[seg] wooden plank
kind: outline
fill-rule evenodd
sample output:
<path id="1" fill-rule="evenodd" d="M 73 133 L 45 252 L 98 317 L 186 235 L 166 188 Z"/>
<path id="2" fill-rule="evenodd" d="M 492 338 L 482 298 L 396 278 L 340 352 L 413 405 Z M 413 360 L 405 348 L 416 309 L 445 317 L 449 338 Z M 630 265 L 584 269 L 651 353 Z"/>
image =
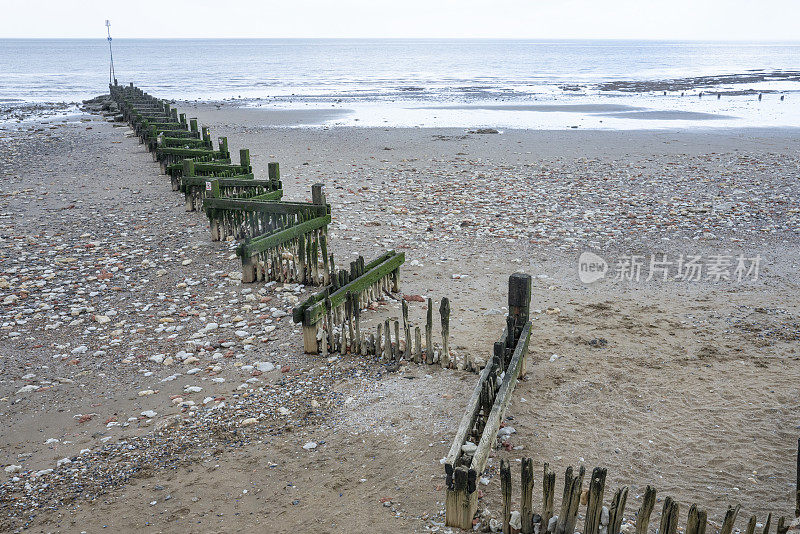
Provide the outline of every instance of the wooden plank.
<path id="1" fill-rule="evenodd" d="M 333 306 L 337 306 L 342 303 L 347 291 L 351 291 L 355 293 L 359 293 L 382 278 L 388 275 L 399 268 L 404 263 L 405 257 L 404 252 L 395 253 L 379 265 L 374 267 L 355 280 L 338 289 L 329 296 Z M 303 320 L 304 324 L 315 324 L 321 316 L 321 311 L 319 303 L 315 303 L 304 310 L 304 316 Z"/>
<path id="2" fill-rule="evenodd" d="M 483 434 L 472 461 L 471 470 L 478 474 L 483 472 L 490 451 L 495 443 L 496 435 L 505 412 L 506 408 L 510 402 L 517 380 L 522 361 L 527 353 L 531 328 L 531 322 L 526 322 L 508 368 L 505 373 L 501 387 L 497 394 L 492 410 L 487 419 Z"/>
<path id="3" fill-rule="evenodd" d="M 483 369 L 473 390 L 473 392 L 467 404 L 466 410 L 463 414 L 444 464 L 454 467 L 461 453 L 461 448 L 467 440 L 467 438 L 474 425 L 481 408 L 480 403 L 481 392 L 484 384 L 487 380 L 492 369 L 491 358 L 490 361 Z"/>
<path id="4" fill-rule="evenodd" d="M 276 232 L 271 234 L 258 236 L 250 239 L 239 245 L 236 250 L 236 254 L 242 257 L 250 257 L 254 255 L 276 247 L 293 239 L 297 238 L 300 234 L 305 234 L 328 225 L 331 221 L 331 215 L 326 215 L 322 217 L 318 217 Z"/>

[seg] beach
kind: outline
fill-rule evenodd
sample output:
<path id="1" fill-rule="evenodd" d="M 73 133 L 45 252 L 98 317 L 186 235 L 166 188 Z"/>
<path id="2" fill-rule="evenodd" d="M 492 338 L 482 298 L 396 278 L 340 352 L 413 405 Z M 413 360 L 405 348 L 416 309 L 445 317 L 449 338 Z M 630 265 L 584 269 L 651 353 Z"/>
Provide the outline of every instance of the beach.
<path id="1" fill-rule="evenodd" d="M 340 263 L 361 253 L 368 261 L 388 248 L 406 252 L 400 293 L 451 299 L 451 346 L 456 357 L 486 357 L 503 328 L 508 276 L 516 271 L 533 275 L 531 362 L 507 412 L 514 449 L 494 451 L 480 508 L 500 511 L 499 459 L 532 456 L 537 477 L 546 461 L 559 475 L 567 466 L 608 467 L 608 487 L 631 486 L 626 521 L 631 519 L 647 483 L 684 504 L 699 503 L 719 525 L 727 505 L 742 504 L 740 515 L 793 512 L 797 437 L 799 306 L 797 273 L 800 218 L 797 129 L 744 128 L 629 130 L 534 130 L 457 128 L 339 127 L 324 124 L 332 111 L 242 108 L 226 103 L 176 102 L 235 149 L 249 147 L 255 176 L 266 176 L 268 162 L 279 161 L 285 200 L 309 201 L 311 184 L 323 182 L 333 215 L 329 245 Z M 205 214 L 185 211 L 183 199 L 126 126 L 92 113 L 0 130 L 4 190 L 0 202 L 0 299 L 2 303 L 0 405 L 5 424 L 0 432 L 0 463 L 7 468 L 0 490 L 4 529 L 49 532 L 141 531 L 400 532 L 443 531 L 444 469 L 441 465 L 475 380 L 475 374 L 406 362 L 395 369 L 360 355 L 304 355 L 300 328 L 291 322 L 291 308 L 309 292 L 293 284 L 242 284 L 234 242 L 211 242 Z M 647 277 L 653 256 L 676 270 L 679 256 L 728 257 L 728 277 Z M 587 250 L 607 260 L 611 270 L 605 279 L 587 285 L 579 279 L 578 257 Z M 400 313 L 399 301 L 390 300 L 361 316 L 368 328 Z M 643 275 L 615 271 L 621 257 L 643 257 Z M 425 303 L 410 301 L 410 319 L 419 325 Z M 739 257 L 758 264 L 758 271 L 735 272 Z M 212 350 L 191 349 L 197 341 L 211 341 Z M 294 126 L 309 121 L 323 124 L 309 129 Z"/>

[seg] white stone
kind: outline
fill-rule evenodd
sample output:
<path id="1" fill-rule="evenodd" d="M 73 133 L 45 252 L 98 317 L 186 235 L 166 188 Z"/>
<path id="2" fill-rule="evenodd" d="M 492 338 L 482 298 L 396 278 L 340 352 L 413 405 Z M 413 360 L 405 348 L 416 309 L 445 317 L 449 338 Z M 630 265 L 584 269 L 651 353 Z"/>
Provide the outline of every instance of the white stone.
<path id="1" fill-rule="evenodd" d="M 140 413 L 140 415 L 145 417 L 149 419 L 156 417 L 157 413 L 156 411 L 152 410 L 145 410 Z"/>
<path id="2" fill-rule="evenodd" d="M 275 369 L 275 365 L 273 363 L 269 362 L 255 362 L 254 364 L 255 368 L 264 373 L 269 372 Z"/>
<path id="3" fill-rule="evenodd" d="M 312 450 L 316 448 L 317 447 L 317 443 L 315 442 L 307 442 L 304 446 L 303 444 L 303 449 L 307 450 Z"/>

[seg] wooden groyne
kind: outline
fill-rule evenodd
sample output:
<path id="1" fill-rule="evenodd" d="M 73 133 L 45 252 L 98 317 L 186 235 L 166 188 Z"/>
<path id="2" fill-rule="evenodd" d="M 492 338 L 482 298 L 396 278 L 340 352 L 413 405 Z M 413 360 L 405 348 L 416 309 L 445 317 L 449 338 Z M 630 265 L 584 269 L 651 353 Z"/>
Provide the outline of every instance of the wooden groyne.
<path id="1" fill-rule="evenodd" d="M 327 227 L 331 220 L 330 207 L 325 201 L 323 184 L 317 184 L 312 187 L 313 202 L 283 202 L 283 189 L 278 162 L 269 162 L 267 179 L 255 179 L 248 149 L 239 150 L 239 163 L 232 163 L 227 138 L 219 137 L 217 149 L 213 147 L 209 128 L 198 126 L 197 118 L 188 118 L 169 103 L 156 98 L 131 85 L 110 85 L 110 93 L 127 121 L 170 178 L 172 190 L 184 192 L 187 211 L 204 210 L 209 220 L 212 240 L 242 240 L 237 252 L 242 262 L 242 282 L 263 281 L 297 282 L 309 285 L 321 285 L 329 282 L 327 242 Z"/>
<path id="2" fill-rule="evenodd" d="M 512 510 L 513 490 L 511 463 L 501 460 L 499 474 L 502 497 L 502 511 L 497 521 L 503 533 L 542 534 L 571 534 L 575 532 L 586 534 L 646 534 L 654 530 L 659 534 L 704 534 L 710 525 L 720 534 L 756 534 L 758 519 L 754 514 L 745 519 L 739 515 L 740 505 L 728 506 L 716 523 L 710 522 L 707 511 L 695 503 L 687 508 L 669 496 L 659 497 L 655 488 L 647 484 L 641 500 L 641 505 L 626 518 L 625 513 L 629 491 L 629 486 L 619 487 L 608 500 L 606 490 L 607 469 L 598 467 L 593 469 L 585 489 L 584 484 L 586 473 L 585 467 L 568 467 L 565 472 L 561 503 L 556 502 L 556 475 L 545 462 L 538 491 L 542 499 L 534 499 L 535 478 L 532 458 L 522 458 L 520 465 L 519 510 Z M 790 529 L 796 532 L 799 520 L 788 522 L 786 517 L 769 513 L 758 530 L 758 534 L 786 534 Z M 798 496 L 795 515 L 800 518 L 800 498 Z M 798 465 L 800 465 L 800 441 L 798 441 Z M 471 517 L 470 526 L 454 525 L 472 529 Z M 685 522 L 680 521 L 683 513 L 686 518 Z M 800 468 L 797 475 L 800 481 Z M 579 523 L 583 519 L 582 529 Z"/>
<path id="3" fill-rule="evenodd" d="M 508 313 L 505 330 L 493 347 L 493 356 L 481 373 L 468 403 L 445 461 L 446 485 L 446 525 L 468 529 L 472 527 L 472 521 L 478 506 L 477 480 L 486 467 L 490 452 L 494 449 L 499 428 L 520 374 L 526 369 L 531 326 L 529 319 L 529 308 L 531 289 L 531 276 L 516 272 L 509 278 Z"/>

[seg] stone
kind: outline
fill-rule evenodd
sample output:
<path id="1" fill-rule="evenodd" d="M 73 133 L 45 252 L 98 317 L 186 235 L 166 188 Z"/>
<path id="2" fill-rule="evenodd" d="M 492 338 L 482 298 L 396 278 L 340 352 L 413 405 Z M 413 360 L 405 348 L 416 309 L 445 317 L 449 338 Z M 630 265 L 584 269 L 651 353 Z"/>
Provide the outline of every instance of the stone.
<path id="1" fill-rule="evenodd" d="M 275 365 L 273 363 L 269 362 L 255 362 L 253 365 L 257 370 L 262 372 L 263 373 L 269 372 L 275 369 Z"/>
<path id="2" fill-rule="evenodd" d="M 463 453 L 472 456 L 478 448 L 476 444 L 473 443 L 468 441 L 461 448 Z"/>
<path id="3" fill-rule="evenodd" d="M 519 530 L 522 528 L 521 513 L 518 511 L 512 511 L 510 517 L 509 522 L 509 526 L 513 529 Z"/>
<path id="4" fill-rule="evenodd" d="M 257 423 L 258 419 L 254 417 L 249 417 L 251 418 L 247 418 L 242 421 L 241 420 L 240 426 L 249 426 Z"/>
<path id="5" fill-rule="evenodd" d="M 145 410 L 140 413 L 140 415 L 146 418 L 151 419 L 155 417 L 156 417 L 157 413 L 153 410 Z"/>
<path id="6" fill-rule="evenodd" d="M 11 474 L 20 472 L 22 469 L 22 467 L 18 465 L 9 465 L 4 468 L 4 472 Z"/>
<path id="7" fill-rule="evenodd" d="M 315 442 L 307 442 L 304 446 L 303 444 L 303 449 L 309 451 L 317 448 L 317 443 Z"/>
<path id="8" fill-rule="evenodd" d="M 601 511 L 600 522 L 601 525 L 608 525 L 610 517 L 609 510 L 606 506 L 603 506 Z"/>

